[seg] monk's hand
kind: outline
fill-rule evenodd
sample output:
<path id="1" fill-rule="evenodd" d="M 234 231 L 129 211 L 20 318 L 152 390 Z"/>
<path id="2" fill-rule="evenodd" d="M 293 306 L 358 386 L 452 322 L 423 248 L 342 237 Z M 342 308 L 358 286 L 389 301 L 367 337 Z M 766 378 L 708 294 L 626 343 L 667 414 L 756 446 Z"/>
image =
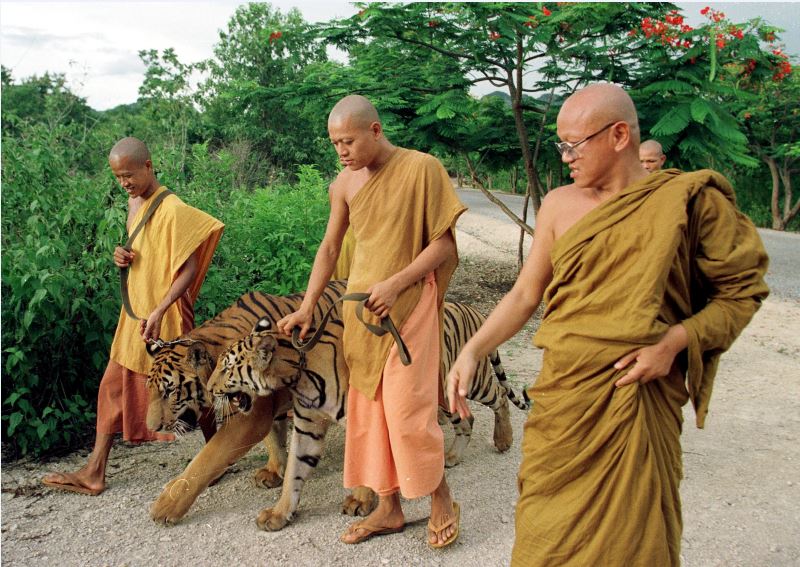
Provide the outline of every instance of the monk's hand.
<path id="1" fill-rule="evenodd" d="M 621 387 L 638 381 L 643 384 L 655 379 L 662 378 L 668 375 L 678 353 L 685 349 L 688 343 L 688 338 L 684 327 L 679 324 L 671 327 L 660 341 L 653 345 L 638 349 L 622 358 L 614 365 L 616 369 L 621 370 L 633 364 L 627 374 L 615 382 L 615 387 Z"/>
<path id="2" fill-rule="evenodd" d="M 128 267 L 132 263 L 135 256 L 134 252 L 125 250 L 124 248 L 117 246 L 114 251 L 114 261 L 115 265 L 119 268 L 123 268 Z"/>
<path id="3" fill-rule="evenodd" d="M 446 389 L 449 402 L 449 409 L 452 414 L 457 411 L 462 419 L 468 419 L 471 415 L 469 407 L 467 403 L 467 396 L 472 386 L 472 382 L 477 370 L 478 360 L 467 351 L 462 351 L 462 353 L 458 356 L 446 378 Z"/>
<path id="4" fill-rule="evenodd" d="M 313 311 L 302 308 L 278 320 L 276 324 L 279 331 L 285 335 L 291 336 L 293 330 L 296 326 L 300 328 L 299 337 L 302 341 L 313 323 Z"/>
<path id="5" fill-rule="evenodd" d="M 365 303 L 365 307 L 375 315 L 380 318 L 388 316 L 391 308 L 402 290 L 392 278 L 380 282 L 373 285 L 366 291 L 371 295 Z"/>
<path id="6" fill-rule="evenodd" d="M 154 341 L 158 339 L 160 335 L 161 322 L 164 314 L 164 312 L 156 308 L 147 319 L 140 321 L 140 333 L 145 341 Z"/>

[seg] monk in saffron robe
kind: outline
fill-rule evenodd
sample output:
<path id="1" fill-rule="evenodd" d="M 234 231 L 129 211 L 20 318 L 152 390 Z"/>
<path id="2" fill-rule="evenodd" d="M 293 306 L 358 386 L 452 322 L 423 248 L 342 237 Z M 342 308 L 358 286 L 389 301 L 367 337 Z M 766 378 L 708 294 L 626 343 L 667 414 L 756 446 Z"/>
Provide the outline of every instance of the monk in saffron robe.
<path id="1" fill-rule="evenodd" d="M 160 204 L 133 243 L 130 252 L 118 246 L 113 255 L 117 267 L 129 267 L 128 283 L 131 306 L 134 313 L 147 319 L 135 320 L 122 308 L 110 353 L 110 360 L 99 387 L 95 446 L 86 465 L 75 473 L 51 473 L 43 479 L 44 484 L 54 488 L 96 496 L 105 489 L 105 470 L 115 434 L 121 432 L 124 439 L 131 442 L 172 439 L 171 435 L 155 434 L 145 426 L 148 401 L 146 382 L 151 359 L 146 350 L 146 341 L 160 338 L 169 340 L 189 331 L 194 327 L 193 306 L 224 228 L 222 223 L 205 213 L 185 204 L 175 195 L 169 195 Z M 127 228 L 130 233 L 140 222 L 154 198 L 167 190 L 156 180 L 148 148 L 136 138 L 124 138 L 113 147 L 109 156 L 109 164 L 120 185 L 129 195 Z M 207 439 L 214 432 L 213 415 L 201 422 Z"/>
<path id="2" fill-rule="evenodd" d="M 349 370 L 349 380 L 345 458 L 345 487 L 370 486 L 379 496 L 379 505 L 365 520 L 352 524 L 341 538 L 344 543 L 358 543 L 373 536 L 399 532 L 406 525 L 399 497 L 415 498 L 432 495 L 428 542 L 434 548 L 451 544 L 458 535 L 459 507 L 452 499 L 444 474 L 444 438 L 436 416 L 441 391 L 439 369 L 444 294 L 457 263 L 454 229 L 457 218 L 464 210 L 442 165 L 430 155 L 395 147 L 384 136 L 376 109 L 366 98 L 354 95 L 343 98 L 332 110 L 327 123 L 330 137 L 345 168 L 330 187 L 331 212 L 326 233 L 316 256 L 302 308 L 278 322 L 278 327 L 287 334 L 298 325 L 303 337 L 309 328 L 313 309 L 336 264 L 347 227 L 352 227 L 355 245 L 349 272 L 348 292 L 368 292 L 366 321 L 376 325 L 382 317 L 391 316 L 411 354 L 411 366 L 402 366 L 391 335 L 375 336 L 356 318 L 354 302 L 344 303 L 344 352 Z"/>
<path id="3" fill-rule="evenodd" d="M 633 102 L 620 87 L 599 83 L 577 92 L 565 101 L 557 119 L 558 149 L 574 183 L 549 192 L 539 212 L 532 251 L 514 287 L 467 345 L 448 376 L 447 386 L 453 410 L 468 416 L 464 398 L 475 361 L 515 333 L 531 317 L 543 296 L 547 307 L 534 341 L 544 351 L 543 367 L 530 393 L 534 403 L 524 430 L 512 566 L 667 566 L 679 564 L 682 525 L 680 502 L 682 405 L 692 400 L 699 427 L 703 427 L 719 358 L 755 313 L 768 291 L 763 279 L 768 261 L 754 224 L 736 209 L 733 190 L 725 178 L 709 169 L 686 174 L 674 169 L 649 174 L 638 162 L 639 126 Z"/>

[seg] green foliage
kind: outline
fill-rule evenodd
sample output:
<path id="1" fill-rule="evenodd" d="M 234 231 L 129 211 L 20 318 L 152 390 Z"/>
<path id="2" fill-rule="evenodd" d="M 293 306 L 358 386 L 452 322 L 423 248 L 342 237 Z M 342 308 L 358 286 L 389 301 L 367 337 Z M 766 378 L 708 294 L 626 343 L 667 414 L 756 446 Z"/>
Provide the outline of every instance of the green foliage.
<path id="1" fill-rule="evenodd" d="M 299 166 L 296 184 L 257 189 L 251 193 L 239 191 L 226 194 L 193 181 L 182 196 L 188 202 L 214 215 L 227 225 L 205 283 L 198 306 L 198 319 L 203 320 L 214 315 L 244 292 L 255 289 L 274 294 L 289 294 L 305 289 L 316 252 L 324 234 L 329 210 L 327 191 L 327 184 L 314 166 Z"/>
<path id="2" fill-rule="evenodd" d="M 119 312 L 116 275 L 111 259 L 113 247 L 120 240 L 125 219 L 119 192 L 106 177 L 97 178 L 75 167 L 79 153 L 64 150 L 78 145 L 79 128 L 61 125 L 51 129 L 44 124 L 22 126 L 17 137 L 3 139 L 2 247 L 3 251 L 2 273 L 3 417 L 7 439 L 19 453 L 47 451 L 76 441 L 93 417 L 88 400 L 93 399 L 110 344 L 108 329 L 112 329 Z"/>

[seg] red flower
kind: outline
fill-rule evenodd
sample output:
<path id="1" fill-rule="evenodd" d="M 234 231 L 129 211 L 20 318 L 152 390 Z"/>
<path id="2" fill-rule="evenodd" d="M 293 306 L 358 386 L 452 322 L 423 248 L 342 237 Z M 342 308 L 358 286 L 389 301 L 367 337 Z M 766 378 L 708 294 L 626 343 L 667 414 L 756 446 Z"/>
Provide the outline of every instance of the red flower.
<path id="1" fill-rule="evenodd" d="M 428 22 L 428 26 L 432 28 L 434 28 L 438 26 L 439 24 L 440 23 L 434 20 L 432 20 Z"/>
<path id="2" fill-rule="evenodd" d="M 489 37 L 490 40 L 495 41 L 501 37 L 501 36 L 502 35 L 495 31 L 491 31 Z"/>
<path id="3" fill-rule="evenodd" d="M 631 37 L 632 37 L 637 35 L 637 31 L 634 27 L 634 29 L 632 29 L 628 32 L 628 36 Z"/>
<path id="4" fill-rule="evenodd" d="M 716 41 L 716 43 L 717 47 L 721 49 L 725 47 L 726 43 L 724 39 L 720 38 L 719 37 Z"/>
<path id="5" fill-rule="evenodd" d="M 543 6 L 542 8 L 542 12 L 544 16 L 550 16 L 552 13 L 547 7 Z"/>
<path id="6" fill-rule="evenodd" d="M 774 41 L 775 39 L 775 34 L 770 32 L 765 35 L 765 40 L 768 41 Z"/>
<path id="7" fill-rule="evenodd" d="M 710 10 L 710 8 L 711 7 L 707 6 L 701 10 L 700 13 L 702 15 L 706 15 Z"/>
<path id="8" fill-rule="evenodd" d="M 275 31 L 270 34 L 269 39 L 270 44 L 274 41 L 276 41 L 282 37 L 282 32 L 280 31 Z"/>
<path id="9" fill-rule="evenodd" d="M 688 40 L 684 40 L 682 44 L 683 47 L 687 49 L 689 49 L 691 46 L 692 45 L 690 41 Z"/>
<path id="10" fill-rule="evenodd" d="M 681 32 L 683 33 L 687 33 L 693 31 L 694 29 L 693 27 L 684 24 L 684 25 L 681 26 Z"/>
<path id="11" fill-rule="evenodd" d="M 746 112 L 744 115 L 745 120 L 751 119 L 752 115 L 750 112 Z"/>

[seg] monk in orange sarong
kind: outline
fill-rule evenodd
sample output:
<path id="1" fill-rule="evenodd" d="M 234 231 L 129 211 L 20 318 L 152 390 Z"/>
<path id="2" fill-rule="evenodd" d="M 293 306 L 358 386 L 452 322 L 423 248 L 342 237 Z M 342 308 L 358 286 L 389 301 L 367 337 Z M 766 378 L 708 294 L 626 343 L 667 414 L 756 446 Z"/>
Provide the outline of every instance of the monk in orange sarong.
<path id="1" fill-rule="evenodd" d="M 86 465 L 74 473 L 51 473 L 42 479 L 45 486 L 90 495 L 100 494 L 105 488 L 105 470 L 115 434 L 121 432 L 124 440 L 135 442 L 172 439 L 172 435 L 163 435 L 149 431 L 145 426 L 148 401 L 146 382 L 151 359 L 145 349 L 146 341 L 161 338 L 168 340 L 190 331 L 194 325 L 193 306 L 224 228 L 222 223 L 205 213 L 185 204 L 176 195 L 169 195 L 162 202 L 133 242 L 131 252 L 117 246 L 114 253 L 114 262 L 119 268 L 129 266 L 128 283 L 131 306 L 135 314 L 147 317 L 142 322 L 133 318 L 122 308 L 110 354 L 110 360 L 99 387 L 95 445 Z M 127 228 L 129 233 L 137 226 L 155 197 L 167 190 L 156 179 L 148 148 L 136 138 L 125 138 L 116 143 L 109 154 L 109 164 L 120 185 L 129 194 Z M 213 416 L 201 424 L 207 437 L 213 434 Z"/>
<path id="2" fill-rule="evenodd" d="M 348 292 L 368 292 L 367 319 L 373 324 L 390 315 L 411 353 L 411 366 L 402 366 L 391 336 L 375 337 L 356 317 L 353 302 L 344 303 L 344 354 L 349 368 L 349 381 L 344 478 L 346 487 L 369 486 L 380 496 L 378 506 L 367 518 L 350 526 L 341 539 L 346 543 L 358 543 L 373 536 L 399 532 L 406 525 L 399 497 L 415 498 L 431 494 L 431 517 L 428 527 L 428 543 L 434 548 L 451 544 L 458 537 L 459 505 L 452 501 L 444 473 L 444 438 L 436 416 L 441 387 L 439 372 L 443 299 L 456 264 L 455 221 L 465 209 L 457 198 L 446 171 L 432 155 L 395 147 L 385 138 L 376 109 L 365 97 L 352 95 L 337 102 L 328 119 L 329 136 L 344 167 L 330 188 L 331 210 L 327 230 L 316 257 L 302 308 L 278 322 L 278 327 L 287 334 L 298 325 L 303 337 L 312 323 L 312 311 L 339 258 L 345 233 L 350 225 L 355 242 L 348 278 Z"/>
<path id="3" fill-rule="evenodd" d="M 544 350 L 542 370 L 530 391 L 533 405 L 524 430 L 512 565 L 521 567 L 564 566 L 679 566 L 682 524 L 680 503 L 682 406 L 690 399 L 695 407 L 698 427 L 703 427 L 719 358 L 753 316 L 768 292 L 763 279 L 768 259 L 754 225 L 736 208 L 733 190 L 725 178 L 709 169 L 685 174 L 673 169 L 648 174 L 638 160 L 639 128 L 634 102 L 619 86 L 597 83 L 575 93 L 564 102 L 557 119 L 558 149 L 574 183 L 549 192 L 539 212 L 532 250 L 515 284 L 459 356 L 447 378 L 452 410 L 467 418 L 465 398 L 476 362 L 523 327 L 544 296 L 546 309 L 534 343 Z"/>

